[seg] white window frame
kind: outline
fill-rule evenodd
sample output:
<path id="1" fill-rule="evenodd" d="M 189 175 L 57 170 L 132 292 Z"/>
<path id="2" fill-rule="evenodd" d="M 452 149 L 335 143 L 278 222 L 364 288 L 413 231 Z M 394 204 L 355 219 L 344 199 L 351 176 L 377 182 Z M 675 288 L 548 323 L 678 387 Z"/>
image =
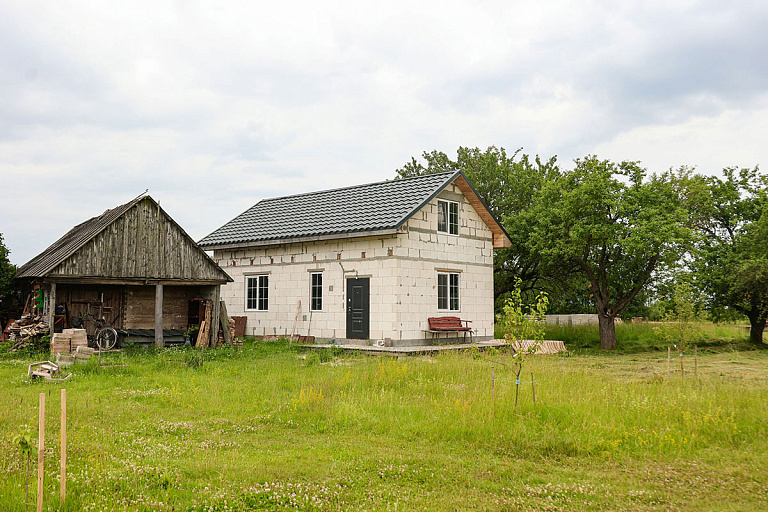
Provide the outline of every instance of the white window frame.
<path id="1" fill-rule="evenodd" d="M 437 295 L 438 311 L 453 312 L 457 312 L 461 310 L 460 295 L 460 273 L 456 272 L 437 272 Z M 447 286 L 447 294 L 446 298 L 447 302 L 447 308 L 441 307 L 441 283 L 440 285 L 441 276 L 445 276 L 446 282 L 443 286 Z M 455 291 L 455 297 L 452 295 Z M 455 281 L 455 284 L 451 281 Z"/>
<path id="2" fill-rule="evenodd" d="M 255 274 L 245 276 L 245 311 L 269 311 L 269 274 Z M 253 288 L 251 288 L 250 280 L 255 280 L 257 285 Z M 251 289 L 255 290 L 256 294 L 252 299 L 250 296 Z M 255 308 L 249 308 L 249 302 L 254 302 L 256 306 Z M 261 297 L 262 289 L 266 289 L 266 297 Z M 266 302 L 266 307 L 262 309 L 262 301 Z M 262 287 L 262 280 L 266 280 L 266 285 Z"/>
<path id="3" fill-rule="evenodd" d="M 437 203 L 438 207 L 438 214 L 437 229 L 438 233 L 442 233 L 454 236 L 459 236 L 460 229 L 459 222 L 459 202 L 442 199 L 438 199 Z M 445 211 L 447 216 L 445 230 L 441 229 L 440 220 L 442 205 L 444 205 Z M 455 213 L 455 223 L 451 222 L 452 213 Z M 455 226 L 455 232 L 453 232 L 451 228 Z M 455 208 L 455 212 L 450 211 Z"/>
<path id="4" fill-rule="evenodd" d="M 323 272 L 310 272 L 310 311 L 323 311 Z M 315 291 L 319 291 L 319 295 L 317 298 L 319 301 L 319 308 L 315 308 Z M 319 285 L 315 285 L 314 280 L 314 276 L 319 276 L 320 281 Z"/>

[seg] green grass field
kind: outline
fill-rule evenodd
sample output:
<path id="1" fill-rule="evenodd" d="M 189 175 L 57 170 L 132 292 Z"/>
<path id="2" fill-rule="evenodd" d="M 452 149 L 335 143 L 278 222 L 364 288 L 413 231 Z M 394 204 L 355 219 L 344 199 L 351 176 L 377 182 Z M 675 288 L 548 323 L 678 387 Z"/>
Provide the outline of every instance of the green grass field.
<path id="1" fill-rule="evenodd" d="M 734 351 L 723 345 L 700 355 L 696 379 L 692 356 L 685 356 L 686 374 L 682 381 L 676 357 L 668 379 L 666 351 L 611 354 L 575 351 L 568 356 L 535 356 L 528 361 L 516 409 L 514 375 L 500 363 L 510 364 L 508 353 L 482 357 L 470 352 L 403 358 L 380 357 L 299 350 L 280 342 L 246 343 L 242 349 L 222 348 L 207 352 L 203 368 L 182 363 L 197 360 L 190 351 L 167 349 L 154 354 L 130 350 L 104 358 L 129 367 L 100 368 L 92 363 L 77 368 L 66 386 L 69 406 L 68 500 L 63 510 L 80 511 L 134 510 L 193 511 L 304 510 L 516 510 L 535 511 L 768 510 L 768 350 Z M 0 361 L 0 511 L 24 511 L 24 462 L 10 438 L 28 423 L 36 440 L 38 394 L 47 393 L 45 510 L 58 510 L 59 384 L 26 383 L 26 364 L 35 359 L 10 354 Z M 531 371 L 536 382 L 536 404 L 532 403 Z M 35 473 L 29 487 L 34 511 Z M 491 393 L 491 365 L 495 375 L 495 398 Z"/>

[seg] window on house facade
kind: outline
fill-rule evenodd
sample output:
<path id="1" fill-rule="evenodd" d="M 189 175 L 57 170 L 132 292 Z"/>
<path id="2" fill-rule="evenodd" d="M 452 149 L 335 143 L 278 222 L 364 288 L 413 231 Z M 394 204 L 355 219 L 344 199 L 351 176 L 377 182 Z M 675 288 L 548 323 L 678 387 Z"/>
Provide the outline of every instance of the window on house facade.
<path id="1" fill-rule="evenodd" d="M 268 311 L 269 279 L 269 275 L 258 275 L 256 276 L 246 276 L 246 310 L 257 311 Z"/>
<path id="2" fill-rule="evenodd" d="M 314 272 L 309 275 L 311 276 L 310 283 L 310 306 L 312 311 L 322 311 L 323 307 L 323 274 L 320 272 Z"/>
<path id="3" fill-rule="evenodd" d="M 441 272 L 437 274 L 438 280 L 438 310 L 451 311 L 459 311 L 460 306 L 459 295 L 459 273 L 453 273 Z"/>
<path id="4" fill-rule="evenodd" d="M 437 228 L 438 232 L 454 235 L 459 235 L 459 205 L 457 202 L 444 200 L 438 200 L 438 226 Z"/>

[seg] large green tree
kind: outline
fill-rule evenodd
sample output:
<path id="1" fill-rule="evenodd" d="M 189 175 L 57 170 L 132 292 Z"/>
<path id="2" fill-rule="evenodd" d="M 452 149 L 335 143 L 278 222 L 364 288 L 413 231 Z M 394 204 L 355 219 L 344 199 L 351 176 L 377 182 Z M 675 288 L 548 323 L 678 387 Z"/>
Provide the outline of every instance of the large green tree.
<path id="1" fill-rule="evenodd" d="M 646 286 L 656 270 L 675 264 L 684 252 L 691 235 L 687 210 L 680 198 L 676 176 L 672 173 L 648 176 L 645 170 L 633 162 L 616 163 L 590 156 L 576 161 L 575 168 L 547 183 L 534 203 L 534 213 L 538 218 L 532 237 L 532 249 L 548 261 L 551 266 L 577 269 L 585 278 L 598 315 L 601 347 L 609 350 L 616 347 L 615 319 Z"/>
<path id="2" fill-rule="evenodd" d="M 13 293 L 13 281 L 16 271 L 15 265 L 11 264 L 8 257 L 10 251 L 7 248 L 4 243 L 2 234 L 0 232 L 0 331 L 4 328 L 8 320 L 16 314 L 17 305 L 18 301 Z"/>
<path id="3" fill-rule="evenodd" d="M 502 303 L 504 297 L 514 289 L 516 279 L 521 279 L 523 292 L 545 289 L 543 280 L 548 274 L 541 271 L 541 257 L 530 249 L 530 234 L 537 219 L 530 212 L 535 198 L 546 182 L 559 175 L 559 169 L 554 157 L 544 161 L 537 156 L 532 158 L 518 150 L 509 156 L 505 149 L 492 146 L 486 149 L 459 147 L 454 161 L 441 151 L 423 152 L 423 162 L 413 158 L 401 168 L 396 170 L 398 177 L 403 178 L 435 173 L 462 170 L 493 214 L 501 221 L 510 237 L 512 244 L 510 248 L 497 250 L 494 259 L 494 289 L 497 305 Z"/>
<path id="4" fill-rule="evenodd" d="M 16 272 L 16 268 L 15 265 L 11 264 L 8 256 L 10 252 L 5 245 L 4 242 L 2 233 L 0 233 L 0 298 L 11 293 L 13 289 L 13 278 Z"/>
<path id="5" fill-rule="evenodd" d="M 763 335 L 768 317 L 768 221 L 768 179 L 756 169 L 725 168 L 722 177 L 709 177 L 706 197 L 699 201 L 699 222 L 700 238 L 693 263 L 698 283 L 705 292 L 709 308 L 715 319 L 730 317 L 734 310 L 748 317 L 751 326 L 750 337 L 755 344 L 762 345 Z"/>

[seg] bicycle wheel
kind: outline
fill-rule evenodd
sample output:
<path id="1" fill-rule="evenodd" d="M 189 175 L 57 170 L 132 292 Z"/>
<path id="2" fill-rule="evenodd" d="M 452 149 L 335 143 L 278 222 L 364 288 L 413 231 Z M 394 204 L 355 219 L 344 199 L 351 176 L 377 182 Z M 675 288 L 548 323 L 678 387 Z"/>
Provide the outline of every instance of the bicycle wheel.
<path id="1" fill-rule="evenodd" d="M 97 332 L 96 337 L 96 346 L 102 350 L 109 350 L 115 347 L 117 343 L 118 336 L 116 330 L 112 328 L 108 327 L 102 329 Z"/>

